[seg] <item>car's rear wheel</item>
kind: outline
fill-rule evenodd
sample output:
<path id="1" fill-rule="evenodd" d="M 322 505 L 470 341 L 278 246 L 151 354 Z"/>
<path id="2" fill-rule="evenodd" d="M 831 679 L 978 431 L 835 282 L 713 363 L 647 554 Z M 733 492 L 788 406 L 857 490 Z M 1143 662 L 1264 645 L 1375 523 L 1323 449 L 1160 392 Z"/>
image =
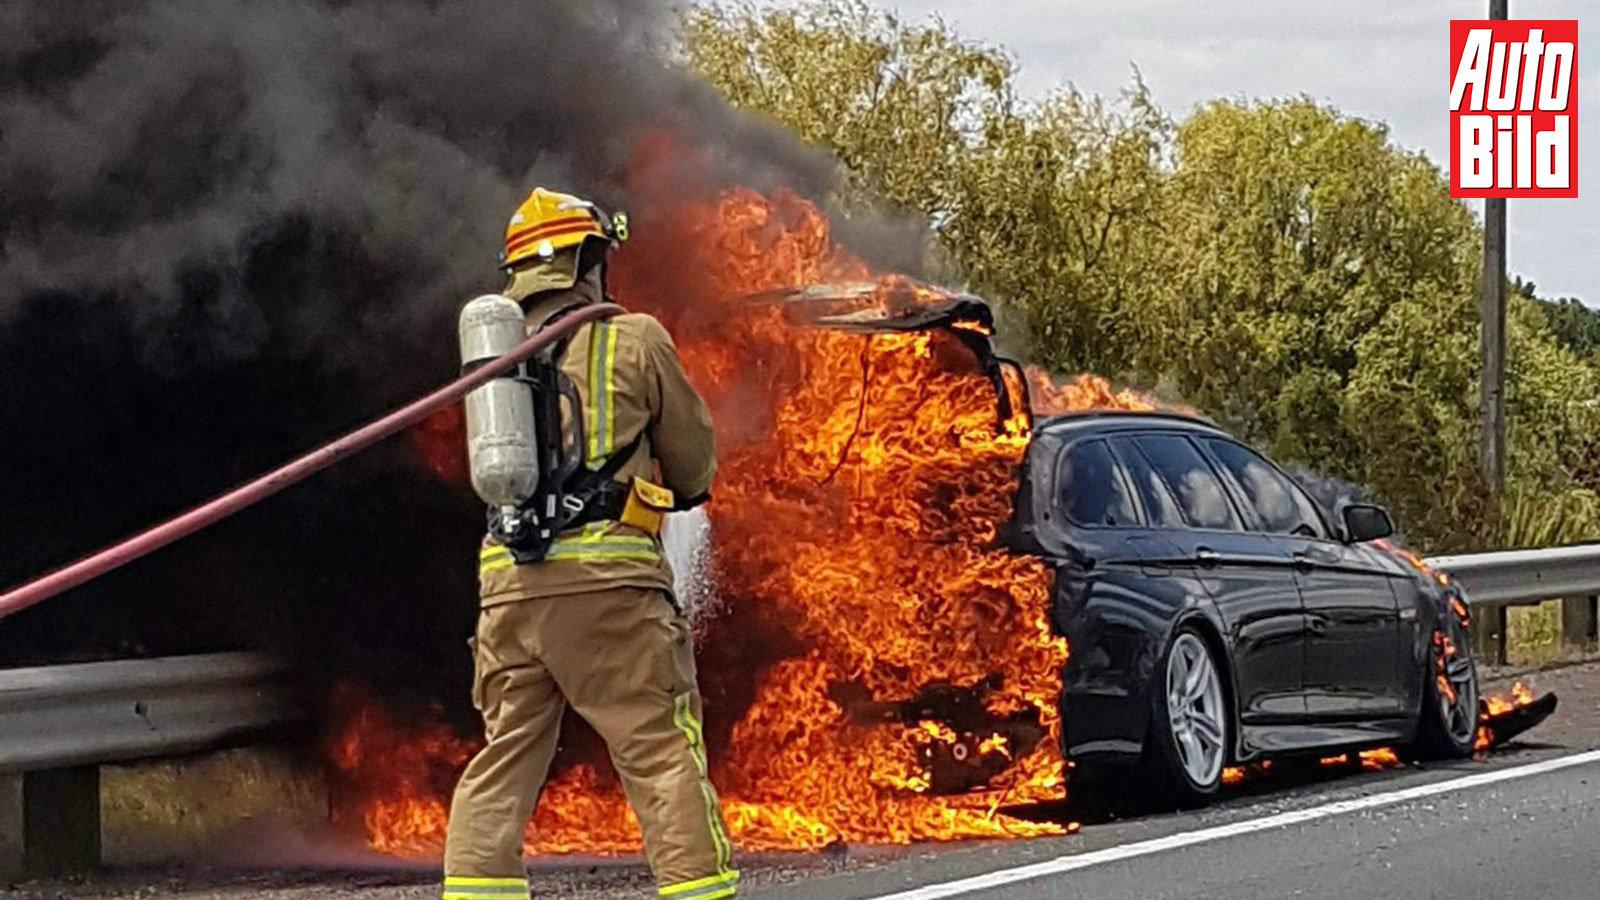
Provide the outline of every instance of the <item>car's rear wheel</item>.
<path id="1" fill-rule="evenodd" d="M 1164 782 L 1169 797 L 1184 805 L 1206 804 L 1218 791 L 1227 759 L 1232 722 L 1222 683 L 1221 671 L 1207 642 L 1193 628 L 1181 628 L 1166 651 L 1161 679 L 1152 686 L 1150 733 L 1145 747 L 1146 762 Z"/>
<path id="2" fill-rule="evenodd" d="M 1458 600 L 1452 600 L 1451 607 L 1432 642 L 1414 754 L 1423 758 L 1452 759 L 1469 757 L 1474 751 L 1479 724 L 1478 720 L 1480 699 L 1475 666 L 1470 654 L 1465 609 Z"/>

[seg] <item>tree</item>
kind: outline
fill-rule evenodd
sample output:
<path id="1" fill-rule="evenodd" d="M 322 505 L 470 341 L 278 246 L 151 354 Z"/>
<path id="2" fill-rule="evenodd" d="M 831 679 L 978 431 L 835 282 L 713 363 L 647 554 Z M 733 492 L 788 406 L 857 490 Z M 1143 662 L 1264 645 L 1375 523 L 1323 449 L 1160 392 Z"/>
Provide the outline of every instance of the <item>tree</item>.
<path id="1" fill-rule="evenodd" d="M 976 291 L 1004 299 L 1014 325 L 1037 334 L 1032 353 L 1043 364 L 1119 371 L 1129 360 L 1128 308 L 1150 233 L 1158 230 L 1159 158 L 1169 125 L 1137 82 L 1120 108 L 1068 89 L 1035 106 L 1017 101 L 1012 83 L 1013 62 L 998 50 L 963 40 L 941 22 L 912 26 L 859 2 L 822 2 L 761 10 L 748 5 L 696 6 L 687 13 L 685 58 L 736 104 L 771 115 L 806 140 L 821 144 L 840 156 L 861 195 L 846 204 L 869 208 L 876 197 L 918 212 L 930 222 L 942 252 L 935 273 L 966 282 Z"/>
<path id="2" fill-rule="evenodd" d="M 838 156 L 863 196 L 845 199 L 859 202 L 880 199 L 921 211 L 937 224 L 950 215 L 948 203 L 961 197 L 957 174 L 985 134 L 1013 116 L 1012 61 L 1001 52 L 961 40 L 941 22 L 912 27 L 857 0 L 827 0 L 797 6 L 759 9 L 747 4 L 690 7 L 685 14 L 685 61 L 707 78 L 736 105 L 771 115 L 806 141 L 824 146 Z"/>
<path id="3" fill-rule="evenodd" d="M 1588 306 L 1576 298 L 1542 299 L 1533 294 L 1533 285 L 1527 285 L 1528 296 L 1537 302 L 1554 339 L 1560 344 L 1579 356 L 1600 363 L 1600 310 Z"/>
<path id="4" fill-rule="evenodd" d="M 1008 56 L 965 40 L 940 22 L 911 26 L 859 3 L 822 0 L 785 8 L 699 7 L 688 13 L 686 58 L 738 104 L 764 112 L 838 155 L 852 173 L 850 206 L 869 207 L 880 199 L 921 212 L 933 225 L 944 273 L 997 302 L 1002 322 L 1026 332 L 1025 357 L 1062 372 L 1092 369 L 1173 393 L 1284 460 L 1367 485 L 1429 549 L 1448 550 L 1520 540 L 1534 521 L 1560 519 L 1563 535 L 1600 535 L 1600 367 L 1594 357 L 1596 318 L 1586 310 L 1514 295 L 1509 320 L 1508 408 L 1512 491 L 1504 504 L 1491 497 L 1477 472 L 1477 285 L 1482 233 L 1433 163 L 1391 145 L 1386 128 L 1305 99 L 1213 102 L 1176 124 L 1163 115 L 1138 78 L 1115 104 L 1065 88 L 1034 104 L 1016 98 Z"/>

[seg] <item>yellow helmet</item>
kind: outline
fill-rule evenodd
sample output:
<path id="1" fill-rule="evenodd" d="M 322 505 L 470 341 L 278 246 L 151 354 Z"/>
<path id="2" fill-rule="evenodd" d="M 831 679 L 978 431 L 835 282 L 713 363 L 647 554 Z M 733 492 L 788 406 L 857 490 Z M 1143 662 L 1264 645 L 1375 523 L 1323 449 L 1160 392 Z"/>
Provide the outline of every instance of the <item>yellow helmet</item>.
<path id="1" fill-rule="evenodd" d="M 626 217 L 621 213 L 609 218 L 593 203 L 571 195 L 536 187 L 517 209 L 507 226 L 501 265 L 508 268 L 533 260 L 550 260 L 564 249 L 578 247 L 586 240 L 595 239 L 614 244 L 626 239 Z"/>

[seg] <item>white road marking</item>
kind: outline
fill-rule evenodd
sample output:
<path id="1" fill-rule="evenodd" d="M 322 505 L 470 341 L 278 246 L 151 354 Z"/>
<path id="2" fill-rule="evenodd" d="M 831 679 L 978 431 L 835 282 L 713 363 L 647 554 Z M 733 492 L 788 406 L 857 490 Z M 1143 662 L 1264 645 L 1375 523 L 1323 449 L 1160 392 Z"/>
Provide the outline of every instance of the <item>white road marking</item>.
<path id="1" fill-rule="evenodd" d="M 876 900 L 932 900 L 961 895 L 1104 864 L 1355 812 L 1547 773 L 1600 760 L 1600 749 L 1516 767 L 1488 772 L 1273 815 L 1054 859 L 877 897 Z"/>

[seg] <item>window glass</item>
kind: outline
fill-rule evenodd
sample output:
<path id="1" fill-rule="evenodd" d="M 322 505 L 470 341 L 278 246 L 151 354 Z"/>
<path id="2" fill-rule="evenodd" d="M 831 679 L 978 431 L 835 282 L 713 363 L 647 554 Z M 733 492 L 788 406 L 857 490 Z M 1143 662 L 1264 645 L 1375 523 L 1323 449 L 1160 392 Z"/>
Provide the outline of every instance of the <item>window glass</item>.
<path id="1" fill-rule="evenodd" d="M 1098 440 L 1078 444 L 1072 447 L 1062 465 L 1058 480 L 1059 503 L 1073 521 L 1085 526 L 1126 526 L 1138 524 L 1134 506 L 1117 471 L 1115 459 L 1103 442 Z"/>
<path id="2" fill-rule="evenodd" d="M 1118 439 L 1115 443 L 1126 472 L 1143 505 L 1148 526 L 1167 528 L 1183 528 L 1186 524 L 1177 501 L 1160 476 L 1151 466 L 1142 453 L 1126 439 Z"/>
<path id="3" fill-rule="evenodd" d="M 1193 527 L 1223 529 L 1241 529 L 1240 525 L 1221 482 L 1194 445 L 1182 436 L 1169 434 L 1153 434 L 1134 437 L 1133 442 L 1177 498 L 1185 520 Z"/>
<path id="4" fill-rule="evenodd" d="M 1235 478 L 1258 514 L 1265 529 L 1270 532 L 1324 537 L 1325 533 L 1320 515 L 1307 495 L 1261 456 L 1231 441 L 1207 438 L 1206 444 L 1219 461 Z"/>

